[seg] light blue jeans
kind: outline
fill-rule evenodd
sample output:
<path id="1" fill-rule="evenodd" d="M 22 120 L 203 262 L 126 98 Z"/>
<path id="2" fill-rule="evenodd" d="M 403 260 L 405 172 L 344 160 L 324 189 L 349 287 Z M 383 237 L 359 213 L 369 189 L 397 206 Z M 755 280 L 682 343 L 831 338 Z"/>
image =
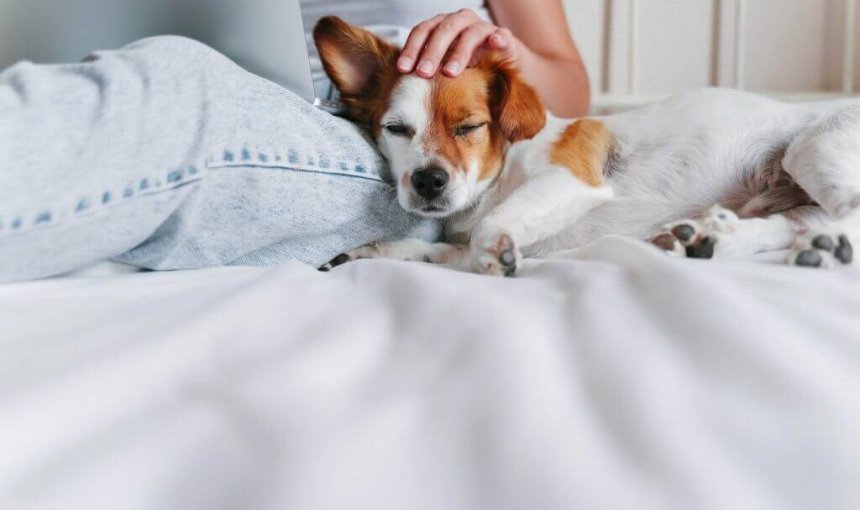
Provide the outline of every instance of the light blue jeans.
<path id="1" fill-rule="evenodd" d="M 438 225 L 409 215 L 398 206 L 391 186 L 385 180 L 386 165 L 363 132 L 349 122 L 320 111 L 283 88 L 247 72 L 211 48 L 183 37 L 158 37 L 140 41 L 117 51 L 97 52 L 78 64 L 45 66 L 22 62 L 0 74 L 0 283 L 55 275 L 108 258 L 149 269 L 184 269 L 226 264 L 269 265 L 295 258 L 316 267 L 343 251 L 375 240 L 414 237 L 429 239 L 437 237 Z"/>

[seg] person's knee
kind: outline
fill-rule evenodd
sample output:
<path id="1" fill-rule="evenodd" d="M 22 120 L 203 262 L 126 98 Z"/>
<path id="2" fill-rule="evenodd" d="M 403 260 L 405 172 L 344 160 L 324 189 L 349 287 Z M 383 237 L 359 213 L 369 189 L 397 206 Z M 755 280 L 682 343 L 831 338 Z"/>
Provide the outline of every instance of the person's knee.
<path id="1" fill-rule="evenodd" d="M 230 62 L 228 58 L 209 46 L 196 40 L 181 36 L 166 35 L 168 36 L 157 36 L 139 40 L 124 47 L 120 51 L 143 54 L 160 61 L 178 61 L 197 66 L 212 66 L 218 64 L 225 64 Z"/>
<path id="2" fill-rule="evenodd" d="M 127 50 L 145 50 L 162 52 L 166 54 L 192 54 L 214 52 L 212 48 L 194 39 L 182 36 L 170 35 L 162 35 L 141 39 L 129 44 L 122 49 Z"/>

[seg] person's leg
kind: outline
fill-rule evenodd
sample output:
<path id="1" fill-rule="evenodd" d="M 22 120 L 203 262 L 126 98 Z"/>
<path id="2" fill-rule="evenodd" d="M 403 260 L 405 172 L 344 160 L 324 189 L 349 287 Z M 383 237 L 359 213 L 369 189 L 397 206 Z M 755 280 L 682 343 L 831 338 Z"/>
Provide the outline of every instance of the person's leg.
<path id="1" fill-rule="evenodd" d="M 53 275 L 109 258 L 154 269 L 192 268 L 220 264 L 269 264 L 295 258 L 317 266 L 341 251 L 378 239 L 390 239 L 417 234 L 431 237 L 434 229 L 399 210 L 380 174 L 384 166 L 372 146 L 353 125 L 317 110 L 280 87 L 246 72 L 210 48 L 185 38 L 163 37 L 141 41 L 117 51 L 97 53 L 80 64 L 45 66 L 21 63 L 0 74 L 0 281 L 13 281 Z"/>

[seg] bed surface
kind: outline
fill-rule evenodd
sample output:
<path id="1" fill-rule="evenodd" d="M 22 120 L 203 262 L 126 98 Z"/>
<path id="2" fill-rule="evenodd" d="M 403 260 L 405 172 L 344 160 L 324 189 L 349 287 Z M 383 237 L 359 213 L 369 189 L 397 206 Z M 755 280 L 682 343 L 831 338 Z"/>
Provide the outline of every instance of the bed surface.
<path id="1" fill-rule="evenodd" d="M 860 509 L 860 268 L 820 271 L 751 263 L 728 263 L 670 259 L 645 244 L 609 237 L 585 248 L 528 264 L 519 279 L 494 279 L 418 264 L 376 260 L 355 262 L 325 274 L 297 263 L 267 269 L 227 268 L 175 273 L 85 274 L 0 288 L 0 508 L 57 509 L 549 509 Z"/>

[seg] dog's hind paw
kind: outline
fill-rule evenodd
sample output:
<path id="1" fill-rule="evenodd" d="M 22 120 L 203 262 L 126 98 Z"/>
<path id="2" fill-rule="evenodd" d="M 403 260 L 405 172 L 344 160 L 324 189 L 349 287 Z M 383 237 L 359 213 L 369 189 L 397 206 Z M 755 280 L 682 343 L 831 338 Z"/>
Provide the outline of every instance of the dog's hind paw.
<path id="1" fill-rule="evenodd" d="M 522 261 L 522 255 L 513 238 L 508 233 L 502 232 L 491 235 L 478 237 L 478 242 L 473 250 L 472 259 L 472 266 L 475 272 L 490 275 L 511 277 L 515 275 Z"/>
<path id="2" fill-rule="evenodd" d="M 853 247 L 847 236 L 839 232 L 825 232 L 815 231 L 798 236 L 787 259 L 787 263 L 794 266 L 818 268 L 829 268 L 841 265 L 849 265 L 853 263 Z"/>
<path id="3" fill-rule="evenodd" d="M 685 220 L 665 226 L 649 241 L 654 245 L 672 255 L 690 258 L 709 259 L 714 257 L 720 238 L 733 230 L 739 219 L 735 213 L 720 206 L 714 206 L 705 213 L 701 218 Z"/>

